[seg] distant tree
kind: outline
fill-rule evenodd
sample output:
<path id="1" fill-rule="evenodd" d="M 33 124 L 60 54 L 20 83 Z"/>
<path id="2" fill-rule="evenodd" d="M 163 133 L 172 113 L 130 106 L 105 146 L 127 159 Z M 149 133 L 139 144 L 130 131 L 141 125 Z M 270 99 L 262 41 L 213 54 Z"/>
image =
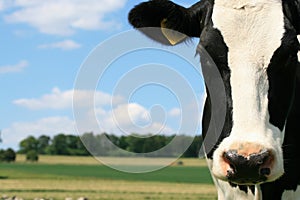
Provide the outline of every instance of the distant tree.
<path id="1" fill-rule="evenodd" d="M 16 154 L 14 150 L 10 148 L 6 150 L 0 150 L 0 161 L 3 162 L 14 162 L 16 159 Z"/>
<path id="2" fill-rule="evenodd" d="M 99 156 L 109 156 L 111 152 L 112 152 L 116 151 L 117 147 L 113 142 L 111 142 L 107 133 L 103 133 L 95 136 L 95 139 L 97 142 L 98 147 L 96 149 L 96 155 Z"/>
<path id="3" fill-rule="evenodd" d="M 81 137 L 81 142 L 85 144 L 84 148 L 88 148 L 88 152 L 89 151 L 96 155 L 98 154 L 98 149 L 100 145 L 99 141 L 97 140 L 95 135 L 93 134 L 95 133 L 89 132 L 88 133 L 84 133 Z"/>
<path id="4" fill-rule="evenodd" d="M 128 144 L 127 150 L 131 152 L 138 153 L 143 153 L 144 143 L 145 138 L 142 138 L 136 135 L 131 135 L 126 137 L 126 141 Z"/>
<path id="5" fill-rule="evenodd" d="M 203 141 L 202 136 L 196 136 L 193 141 L 192 143 L 185 152 L 184 151 L 183 157 L 192 157 L 197 158 L 199 156 L 199 152 Z"/>
<path id="6" fill-rule="evenodd" d="M 26 154 L 28 151 L 33 150 L 37 151 L 38 149 L 38 141 L 35 137 L 31 136 L 28 137 L 21 141 L 19 145 L 20 147 L 19 153 L 24 154 Z"/>
<path id="7" fill-rule="evenodd" d="M 105 136 L 115 145 L 119 147 L 120 139 L 118 136 L 111 134 L 106 134 L 105 132 Z"/>
<path id="8" fill-rule="evenodd" d="M 68 155 L 79 155 L 77 156 L 89 155 L 89 154 L 82 142 L 79 136 L 69 135 L 66 136 L 66 141 L 67 145 Z"/>
<path id="9" fill-rule="evenodd" d="M 49 148 L 51 138 L 49 136 L 43 135 L 41 136 L 37 139 L 37 152 L 40 154 L 46 154 L 47 152 L 46 153 L 48 146 Z"/>
<path id="10" fill-rule="evenodd" d="M 147 153 L 156 151 L 160 149 L 166 145 L 166 140 L 167 142 L 166 136 L 160 135 L 153 135 L 155 136 L 151 136 L 144 139 L 143 146 L 143 153 Z"/>
<path id="11" fill-rule="evenodd" d="M 26 154 L 31 150 L 35 151 L 38 155 L 42 154 L 55 155 L 78 155 L 83 156 L 92 154 L 96 156 L 106 156 L 115 155 L 124 156 L 129 155 L 124 152 L 147 153 L 152 152 L 150 156 L 162 156 L 166 157 L 171 156 L 178 156 L 182 154 L 182 148 L 189 146 L 188 148 L 182 156 L 185 157 L 197 157 L 202 143 L 202 136 L 193 137 L 184 135 L 173 135 L 169 136 L 163 135 L 154 135 L 150 134 L 146 135 L 133 134 L 128 136 L 118 136 L 111 134 L 103 133 L 95 135 L 92 133 L 84 133 L 81 137 L 74 135 L 66 135 L 62 133 L 55 136 L 51 139 L 49 136 L 43 135 L 37 138 L 30 136 L 21 141 L 19 145 L 20 147 L 19 153 Z M 120 151 L 121 148 L 127 151 Z M 4 154 L 0 152 L 0 156 Z M 160 150 L 158 154 L 157 150 Z"/>
<path id="12" fill-rule="evenodd" d="M 14 162 L 16 159 L 16 153 L 13 149 L 9 148 L 10 149 L 7 149 L 5 153 L 5 157 L 7 162 Z"/>
<path id="13" fill-rule="evenodd" d="M 0 162 L 4 161 L 4 156 L 5 150 L 1 149 L 0 150 Z"/>
<path id="14" fill-rule="evenodd" d="M 117 144 L 118 147 L 123 149 L 126 150 L 128 149 L 128 143 L 126 139 L 126 136 L 121 136 L 120 138 L 119 136 L 118 146 Z"/>
<path id="15" fill-rule="evenodd" d="M 48 155 L 55 155 L 55 151 L 56 153 L 54 146 L 51 144 L 45 148 L 45 154 Z"/>
<path id="16" fill-rule="evenodd" d="M 37 162 L 39 158 L 38 153 L 38 152 L 34 150 L 31 150 L 27 152 L 26 155 L 26 161 L 35 162 Z"/>
<path id="17" fill-rule="evenodd" d="M 62 134 L 59 134 L 55 136 L 54 137 L 52 141 L 51 148 L 52 148 L 51 151 L 52 151 L 51 153 L 55 155 L 69 155 L 68 150 L 68 146 L 67 139 L 66 135 Z"/>
<path id="18" fill-rule="evenodd" d="M 53 137 L 51 144 L 45 149 L 45 151 L 47 154 L 58 155 L 78 155 L 80 156 L 89 155 L 89 153 L 83 144 L 79 136 L 71 135 L 66 135 L 61 133 Z M 94 139 L 91 140 L 94 141 Z"/>
<path id="19" fill-rule="evenodd" d="M 66 144 L 69 149 L 76 149 L 78 146 L 78 140 L 79 140 L 78 136 L 70 135 L 66 135 Z"/>
<path id="20" fill-rule="evenodd" d="M 141 135 L 133 134 L 135 135 L 126 136 L 121 136 L 126 138 L 121 140 L 120 144 L 123 144 L 123 150 L 126 144 L 126 150 L 137 153 L 147 153 L 154 152 L 161 149 L 162 148 L 168 143 L 170 139 L 168 136 L 160 135 L 154 135 L 150 134 L 141 136 Z M 156 154 L 152 154 L 153 156 Z"/>
<path id="21" fill-rule="evenodd" d="M 77 139 L 77 146 L 78 152 L 77 150 L 77 155 L 83 156 L 87 156 L 91 154 L 90 153 L 87 149 L 83 142 L 82 141 L 80 137 L 77 137 L 78 141 Z"/>

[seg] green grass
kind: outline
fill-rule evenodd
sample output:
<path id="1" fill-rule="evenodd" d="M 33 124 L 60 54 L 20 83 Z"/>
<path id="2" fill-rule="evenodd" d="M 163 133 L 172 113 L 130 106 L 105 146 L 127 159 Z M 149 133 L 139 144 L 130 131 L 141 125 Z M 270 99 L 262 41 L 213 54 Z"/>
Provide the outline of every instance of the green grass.
<path id="1" fill-rule="evenodd" d="M 23 164 L 19 163 L 15 164 L 6 164 L 0 164 L 1 177 L 12 179 L 55 179 L 59 178 L 63 179 L 86 178 L 99 179 L 114 180 L 147 181 L 169 182 L 172 183 L 194 183 L 211 184 L 212 182 L 211 177 L 207 168 L 205 167 L 200 167 L 178 166 L 169 167 L 156 171 L 147 173 L 137 174 L 132 174 L 118 171 L 110 168 L 103 165 L 74 165 L 52 164 Z"/>
<path id="2" fill-rule="evenodd" d="M 174 199 L 183 200 L 185 199 L 194 200 L 198 199 L 203 200 L 209 200 L 216 199 L 216 192 L 209 172 L 203 161 L 197 166 L 198 160 L 184 160 L 185 166 L 170 166 L 154 172 L 139 174 L 133 174 L 121 172 L 92 161 L 87 164 L 83 164 L 82 160 L 87 160 L 91 158 L 82 157 L 78 157 L 75 163 L 74 158 L 66 157 L 59 157 L 60 161 L 58 165 L 54 157 L 43 157 L 43 162 L 39 163 L 28 163 L 21 161 L 14 163 L 0 163 L 0 199 L 3 194 L 11 196 L 17 195 L 25 200 L 30 200 L 37 197 L 44 198 L 52 198 L 55 200 L 64 200 L 67 196 L 76 199 L 81 196 L 87 197 L 91 200 L 122 200 L 138 200 L 146 199 L 169 200 Z"/>

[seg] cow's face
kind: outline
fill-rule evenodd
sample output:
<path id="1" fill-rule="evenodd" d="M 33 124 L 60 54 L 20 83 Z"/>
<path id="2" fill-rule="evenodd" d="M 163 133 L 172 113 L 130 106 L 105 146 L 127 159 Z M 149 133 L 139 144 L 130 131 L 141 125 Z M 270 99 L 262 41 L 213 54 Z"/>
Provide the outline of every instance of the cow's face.
<path id="1" fill-rule="evenodd" d="M 213 160 L 212 171 L 215 176 L 221 179 L 230 181 L 239 184 L 255 184 L 267 181 L 272 181 L 283 175 L 283 159 L 281 147 L 283 142 L 285 124 L 290 106 L 293 93 L 293 85 L 295 68 L 297 61 L 297 49 L 292 47 L 297 46 L 296 34 L 285 26 L 282 5 L 281 1 L 271 1 L 263 3 L 234 5 L 232 1 L 215 0 L 212 16 L 212 20 L 213 28 L 219 31 L 222 38 L 227 48 L 226 55 L 228 68 L 230 72 L 230 79 L 226 80 L 230 90 L 231 95 L 227 95 L 231 113 L 230 118 L 231 128 L 230 133 L 225 133 L 229 136 L 225 138 L 220 143 L 213 154 Z"/>
<path id="2" fill-rule="evenodd" d="M 129 21 L 136 27 L 157 27 L 161 26 L 179 31 L 189 36 L 200 36 L 200 42 L 211 56 L 218 68 L 226 88 L 227 111 L 225 124 L 219 140 L 213 149 L 207 151 L 208 157 L 212 159 L 212 172 L 215 177 L 235 184 L 246 185 L 258 184 L 279 178 L 284 173 L 282 147 L 285 125 L 293 97 L 293 93 L 297 61 L 298 43 L 294 29 L 284 17 L 281 0 L 264 0 L 247 3 L 248 1 L 223 0 L 207 1 L 203 0 L 190 8 L 186 9 L 168 1 L 160 0 L 154 0 L 139 5 L 130 12 Z M 210 97 L 208 93 L 204 114 L 203 131 L 205 136 L 210 120 Z M 145 33 L 149 36 L 163 43 L 168 43 L 168 35 L 163 32 L 159 33 Z M 174 39 L 169 43 L 174 45 Z M 202 62 L 202 68 L 206 66 Z"/>

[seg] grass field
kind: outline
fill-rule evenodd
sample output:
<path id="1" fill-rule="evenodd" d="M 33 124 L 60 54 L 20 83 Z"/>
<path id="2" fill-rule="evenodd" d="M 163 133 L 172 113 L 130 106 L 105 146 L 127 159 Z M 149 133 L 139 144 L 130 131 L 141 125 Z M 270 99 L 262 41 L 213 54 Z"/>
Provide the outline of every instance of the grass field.
<path id="1" fill-rule="evenodd" d="M 175 162 L 172 166 L 151 173 L 135 174 L 126 173 L 114 170 L 104 165 L 99 164 L 94 158 L 88 157 L 41 156 L 39 163 L 26 163 L 23 156 L 18 156 L 17 162 L 12 164 L 4 163 L 0 163 L 0 199 L 3 194 L 10 196 L 16 195 L 25 199 L 43 198 L 64 199 L 68 197 L 75 199 L 82 196 L 86 197 L 90 200 L 120 200 L 159 199 L 163 200 L 174 199 L 182 200 L 187 199 L 193 200 L 194 199 L 216 199 L 216 192 L 214 187 L 208 170 L 206 167 L 205 161 L 197 159 L 182 159 L 183 165 L 178 167 Z M 130 158 L 118 158 L 125 159 L 125 163 L 130 162 Z M 134 163 L 138 163 L 135 157 Z"/>

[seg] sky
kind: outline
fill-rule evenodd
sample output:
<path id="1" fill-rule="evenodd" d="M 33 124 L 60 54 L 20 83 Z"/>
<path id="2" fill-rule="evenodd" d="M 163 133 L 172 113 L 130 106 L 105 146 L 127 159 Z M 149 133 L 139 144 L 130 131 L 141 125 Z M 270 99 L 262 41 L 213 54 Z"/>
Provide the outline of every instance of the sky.
<path id="1" fill-rule="evenodd" d="M 0 86 L 1 90 L 0 99 L 0 126 L 2 141 L 0 148 L 10 148 L 18 149 L 19 142 L 30 135 L 37 137 L 41 135 L 55 136 L 59 133 L 72 134 L 81 134 L 92 131 L 96 133 L 106 132 L 118 135 L 127 135 L 133 132 L 143 134 L 151 133 L 156 134 L 171 134 L 178 133 L 191 134 L 200 133 L 200 128 L 195 126 L 194 121 L 199 121 L 204 91 L 203 82 L 200 71 L 200 65 L 195 67 L 185 58 L 175 53 L 187 52 L 198 61 L 195 56 L 195 44 L 199 41 L 195 40 L 186 44 L 179 45 L 178 49 L 167 47 L 152 41 L 133 29 L 127 21 L 127 14 L 132 7 L 143 1 L 135 0 L 5 0 L 0 0 Z M 177 0 L 178 4 L 188 6 L 197 1 Z"/>

